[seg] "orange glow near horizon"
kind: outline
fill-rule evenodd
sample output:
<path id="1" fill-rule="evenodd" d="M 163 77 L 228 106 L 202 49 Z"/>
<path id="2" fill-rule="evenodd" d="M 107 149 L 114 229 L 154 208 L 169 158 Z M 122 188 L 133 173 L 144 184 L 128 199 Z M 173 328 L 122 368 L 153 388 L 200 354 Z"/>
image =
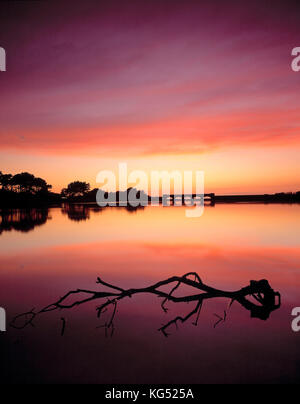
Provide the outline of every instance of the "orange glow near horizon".
<path id="1" fill-rule="evenodd" d="M 124 160 L 120 157 L 109 158 L 105 157 L 69 156 L 55 156 L 23 155 L 19 153 L 5 153 L 1 159 L 2 165 L 7 168 L 4 172 L 16 173 L 23 171 L 27 171 L 44 178 L 53 186 L 53 191 L 58 192 L 69 183 L 75 180 L 90 182 L 91 188 L 99 188 L 95 178 L 100 170 L 112 170 L 118 179 L 118 164 L 124 162 L 128 164 L 128 174 L 133 170 L 143 170 L 148 176 L 150 184 L 151 170 L 166 171 L 171 172 L 177 170 L 183 173 L 183 170 L 204 171 L 205 177 L 205 192 L 214 192 L 218 194 L 232 194 L 290 192 L 299 191 L 300 187 L 299 180 L 300 176 L 299 153 L 297 148 L 291 146 L 273 147 L 257 147 L 253 146 L 248 148 L 236 147 L 229 147 L 210 151 L 200 154 L 192 154 L 176 155 L 166 154 L 128 158 Z"/>

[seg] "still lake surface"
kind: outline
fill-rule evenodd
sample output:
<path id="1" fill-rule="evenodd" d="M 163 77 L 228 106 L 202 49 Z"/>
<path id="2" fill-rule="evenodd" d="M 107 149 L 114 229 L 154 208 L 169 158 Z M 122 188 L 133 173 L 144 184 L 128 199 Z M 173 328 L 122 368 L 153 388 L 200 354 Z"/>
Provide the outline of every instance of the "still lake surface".
<path id="1" fill-rule="evenodd" d="M 61 312 L 47 313 L 36 319 L 36 325 L 19 331 L 7 326 L 7 333 L 0 333 L 1 365 L 4 379 L 16 382 L 125 383 L 263 383 L 300 382 L 300 334 L 291 330 L 292 308 L 300 306 L 300 205 L 286 205 L 236 204 L 206 207 L 201 218 L 186 218 L 184 207 L 151 207 L 131 212 L 123 208 L 96 209 L 88 206 L 79 206 L 26 211 L 18 210 L 0 213 L 0 306 L 6 309 L 9 322 L 13 316 L 33 308 L 39 309 L 53 302 L 70 290 L 80 288 L 96 290 L 101 288 L 95 283 L 97 276 L 122 288 L 142 287 L 171 276 L 196 271 L 207 285 L 224 290 L 237 290 L 249 284 L 250 280 L 267 279 L 274 290 L 281 293 L 283 305 L 265 321 L 250 318 L 250 313 L 236 302 L 229 310 L 226 321 L 215 328 L 216 314 L 222 315 L 228 304 L 223 298 L 204 302 L 197 328 L 191 321 L 170 329 L 171 334 L 167 339 L 157 330 L 161 325 L 179 314 L 187 313 L 191 307 L 187 304 L 180 305 L 168 303 L 169 311 L 166 315 L 160 307 L 161 300 L 152 295 L 137 295 L 119 302 L 113 338 L 106 338 L 101 319 L 96 319 L 96 302 Z M 62 315 L 66 320 L 65 336 L 60 336 Z"/>

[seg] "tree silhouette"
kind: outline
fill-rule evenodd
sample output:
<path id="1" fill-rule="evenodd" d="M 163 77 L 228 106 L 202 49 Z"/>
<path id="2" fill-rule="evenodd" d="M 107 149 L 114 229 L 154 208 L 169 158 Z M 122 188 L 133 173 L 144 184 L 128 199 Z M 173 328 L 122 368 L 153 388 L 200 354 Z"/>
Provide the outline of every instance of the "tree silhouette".
<path id="1" fill-rule="evenodd" d="M 12 175 L 10 174 L 3 174 L 0 170 L 0 184 L 2 188 L 2 190 L 8 190 L 11 184 Z"/>
<path id="2" fill-rule="evenodd" d="M 22 172 L 24 173 L 17 174 L 13 176 L 11 180 L 11 184 L 13 188 L 16 192 L 29 192 L 31 188 L 32 184 L 34 180 L 34 175 L 31 174 L 26 172 Z"/>
<path id="3" fill-rule="evenodd" d="M 82 197 L 88 193 L 90 189 L 90 184 L 85 182 L 77 181 L 71 182 L 73 183 L 68 184 L 68 187 L 63 189 L 61 193 L 62 196 L 66 198 L 73 198 Z"/>
<path id="4" fill-rule="evenodd" d="M 47 183 L 44 179 L 37 177 L 35 177 L 32 186 L 32 191 L 33 189 L 34 193 L 48 192 L 52 187 L 52 185 L 47 184 Z"/>

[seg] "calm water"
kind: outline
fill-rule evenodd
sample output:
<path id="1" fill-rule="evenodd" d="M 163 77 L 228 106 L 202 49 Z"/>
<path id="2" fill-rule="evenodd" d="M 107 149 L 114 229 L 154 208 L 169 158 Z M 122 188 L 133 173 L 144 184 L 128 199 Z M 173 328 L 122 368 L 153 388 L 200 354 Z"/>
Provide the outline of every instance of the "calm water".
<path id="1" fill-rule="evenodd" d="M 300 205 L 219 205 L 206 208 L 203 217 L 191 219 L 185 218 L 184 207 L 151 207 L 133 212 L 118 208 L 99 210 L 87 207 L 57 208 L 46 210 L 2 212 L 0 231 L 0 306 L 6 308 L 9 320 L 15 315 L 33 308 L 42 308 L 70 290 L 80 288 L 97 290 L 96 279 L 99 275 L 105 280 L 125 288 L 145 286 L 173 275 L 181 275 L 190 271 L 197 271 L 206 284 L 225 290 L 234 290 L 246 286 L 250 280 L 267 279 L 272 287 L 282 294 L 282 306 L 265 321 L 250 318 L 249 312 L 235 302 L 229 311 L 226 322 L 215 328 L 216 314 L 222 314 L 228 303 L 225 299 L 210 300 L 204 303 L 197 328 L 190 322 L 170 330 L 170 338 L 165 338 L 156 329 L 176 315 L 186 313 L 191 306 L 168 304 L 169 313 L 163 314 L 158 297 L 141 295 L 120 302 L 115 320 L 115 332 L 112 338 L 105 338 L 104 328 L 96 328 L 104 322 L 96 318 L 95 302 L 70 310 L 45 314 L 36 320 L 35 326 L 20 331 L 8 327 L 8 332 L 0 334 L 1 364 L 4 377 L 12 381 L 37 382 L 147 383 L 268 382 L 299 382 L 300 370 L 300 335 L 291 330 L 291 309 L 300 305 L 300 226 Z M 65 335 L 60 337 L 62 315 L 67 319 Z"/>

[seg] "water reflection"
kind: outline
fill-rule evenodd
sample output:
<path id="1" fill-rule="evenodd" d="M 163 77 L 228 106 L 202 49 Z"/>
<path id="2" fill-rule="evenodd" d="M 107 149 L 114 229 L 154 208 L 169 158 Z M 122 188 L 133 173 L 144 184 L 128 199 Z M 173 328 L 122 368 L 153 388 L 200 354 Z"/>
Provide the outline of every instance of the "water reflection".
<path id="1" fill-rule="evenodd" d="M 38 209 L 14 209 L 2 210 L 0 214 L 0 235 L 5 231 L 11 231 L 13 230 L 23 232 L 28 232 L 33 230 L 36 226 L 41 226 L 47 222 L 47 220 L 51 219 L 48 208 L 42 208 Z"/>
<path id="2" fill-rule="evenodd" d="M 263 305 L 252 296 L 248 296 L 247 308 L 235 301 L 228 312 L 229 299 L 221 297 L 204 300 L 197 328 L 191 323 L 197 320 L 196 314 L 183 324 L 174 324 L 167 330 L 172 336 L 165 340 L 157 329 L 178 316 L 186 317 L 196 306 L 197 302 L 167 303 L 167 315 L 160 307 L 162 300 L 149 293 L 140 293 L 119 302 L 116 313 L 114 338 L 103 339 L 104 329 L 100 327 L 111 319 L 113 303 L 99 320 L 96 315 L 96 307 L 106 302 L 106 298 L 91 301 L 71 309 L 46 313 L 38 317 L 35 328 L 27 327 L 20 331 L 8 326 L 0 344 L 8 357 L 3 367 L 10 370 L 6 377 L 14 381 L 33 382 L 161 383 L 288 382 L 299 381 L 299 335 L 291 330 L 291 312 L 300 302 L 299 250 L 300 228 L 296 224 L 300 219 L 300 205 L 216 204 L 215 208 L 207 207 L 202 217 L 192 220 L 185 217 L 185 207 L 150 207 L 130 213 L 124 208 L 95 209 L 96 206 L 85 205 L 85 211 L 89 211 L 89 220 L 73 221 L 57 207 L 49 210 L 52 220 L 30 232 L 6 231 L 0 237 L 0 305 L 7 309 L 9 324 L 15 315 L 33 309 L 37 311 L 77 288 L 100 292 L 106 289 L 94 281 L 99 277 L 124 289 L 147 287 L 169 277 L 180 276 L 192 269 L 200 273 L 203 283 L 215 289 L 232 292 L 248 285 L 250 280 L 267 279 L 272 288 L 279 291 L 282 297 L 281 308 L 273 311 L 266 322 L 259 319 L 268 317 L 269 313 L 263 309 L 266 303 L 272 308 L 280 304 L 270 295 Z M 188 296 L 194 292 L 184 285 L 174 292 L 174 296 Z M 69 297 L 67 303 L 90 296 L 77 294 Z M 158 289 L 170 293 L 172 285 Z M 14 222 L 6 215 L 5 222 Z M 66 322 L 64 331 L 61 316 Z M 13 343 L 17 339 L 21 342 L 17 345 Z M 57 362 L 61 369 L 57 373 Z"/>
<path id="3" fill-rule="evenodd" d="M 85 221 L 90 219 L 90 212 L 97 213 L 104 211 L 102 209 L 110 209 L 110 207 L 105 208 L 101 208 L 95 205 L 79 204 L 63 204 L 61 210 L 62 214 L 67 215 L 68 219 L 76 222 Z M 131 213 L 135 212 L 139 210 L 143 210 L 144 208 L 143 206 L 133 207 L 129 205 L 124 207 L 120 206 L 115 206 L 114 209 L 124 209 L 128 212 Z"/>
<path id="4" fill-rule="evenodd" d="M 5 231 L 11 231 L 13 230 L 21 232 L 28 232 L 39 226 L 44 224 L 51 219 L 48 208 L 33 208 L 31 209 L 5 209 L 0 212 L 0 235 Z M 103 209 L 111 209 L 110 207 L 106 208 L 101 208 L 95 205 L 73 204 L 63 204 L 61 208 L 61 213 L 66 216 L 71 221 L 78 222 L 90 220 L 91 211 L 93 213 L 99 213 L 103 211 Z M 129 206 L 123 207 L 116 206 L 115 209 L 125 210 L 130 213 L 133 213 L 139 210 L 143 210 L 145 207 L 133 207 Z"/>
<path id="5" fill-rule="evenodd" d="M 64 204 L 61 209 L 62 214 L 67 215 L 67 217 L 71 220 L 76 222 L 85 221 L 89 219 L 90 219 L 90 208 L 85 205 L 69 204 Z"/>

